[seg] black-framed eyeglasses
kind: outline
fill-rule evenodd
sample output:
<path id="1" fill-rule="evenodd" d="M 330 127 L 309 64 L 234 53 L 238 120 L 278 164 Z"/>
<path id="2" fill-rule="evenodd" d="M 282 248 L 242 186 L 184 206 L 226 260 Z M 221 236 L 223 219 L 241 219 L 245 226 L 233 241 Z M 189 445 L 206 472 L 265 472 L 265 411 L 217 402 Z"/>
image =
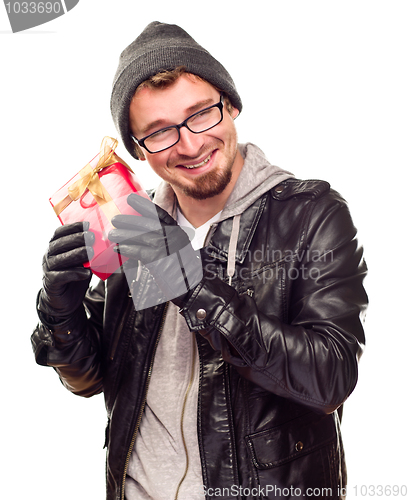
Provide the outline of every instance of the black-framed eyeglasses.
<path id="1" fill-rule="evenodd" d="M 223 111 L 224 99 L 222 95 L 219 102 L 191 115 L 179 124 L 161 129 L 141 139 L 137 139 L 132 135 L 132 139 L 140 146 L 144 148 L 151 154 L 157 153 L 165 150 L 175 145 L 180 139 L 180 129 L 185 126 L 191 133 L 198 134 L 207 131 L 219 124 L 223 119 Z"/>

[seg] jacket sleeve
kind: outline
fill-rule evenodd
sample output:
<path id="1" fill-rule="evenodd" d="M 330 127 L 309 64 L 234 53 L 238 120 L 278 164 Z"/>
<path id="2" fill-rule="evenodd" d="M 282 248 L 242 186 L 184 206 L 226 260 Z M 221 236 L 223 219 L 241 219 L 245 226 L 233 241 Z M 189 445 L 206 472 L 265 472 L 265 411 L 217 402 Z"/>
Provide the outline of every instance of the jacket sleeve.
<path id="1" fill-rule="evenodd" d="M 102 281 L 98 286 L 88 291 L 84 304 L 75 315 L 64 323 L 53 325 L 48 324 L 44 318 L 39 322 L 31 337 L 32 346 L 35 356 L 36 362 L 41 365 L 53 367 L 58 374 L 63 385 L 73 393 L 80 396 L 89 397 L 102 392 L 102 378 L 100 358 L 100 337 L 102 329 L 102 323 L 104 303 L 104 287 Z"/>
<path id="2" fill-rule="evenodd" d="M 288 314 L 289 320 L 286 324 L 276 316 L 265 314 L 257 308 L 256 297 L 240 295 L 229 285 L 217 277 L 205 278 L 195 290 L 182 312 L 192 330 L 199 331 L 215 349 L 220 350 L 224 359 L 235 367 L 240 374 L 270 392 L 307 406 L 321 413 L 332 413 L 343 403 L 355 387 L 358 374 L 358 361 L 363 349 L 364 337 L 362 322 L 368 300 L 362 284 L 367 270 L 347 206 L 339 201 L 330 203 L 324 197 L 315 202 L 305 235 L 305 248 L 309 249 L 299 261 L 299 270 L 303 270 L 298 279 L 287 280 Z M 329 252 L 332 258 L 324 258 Z"/>

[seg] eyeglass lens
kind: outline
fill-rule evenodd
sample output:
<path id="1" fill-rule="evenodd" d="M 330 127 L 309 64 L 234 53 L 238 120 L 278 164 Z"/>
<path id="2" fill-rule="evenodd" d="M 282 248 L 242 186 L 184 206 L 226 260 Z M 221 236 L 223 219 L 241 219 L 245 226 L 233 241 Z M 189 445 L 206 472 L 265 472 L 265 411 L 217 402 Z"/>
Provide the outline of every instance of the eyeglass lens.
<path id="1" fill-rule="evenodd" d="M 192 133 L 201 133 L 217 125 L 221 121 L 222 117 L 221 110 L 216 106 L 206 109 L 191 116 L 187 121 L 185 125 Z M 169 148 L 178 142 L 180 137 L 178 126 L 163 129 L 151 135 L 144 140 L 145 146 L 153 153 Z"/>

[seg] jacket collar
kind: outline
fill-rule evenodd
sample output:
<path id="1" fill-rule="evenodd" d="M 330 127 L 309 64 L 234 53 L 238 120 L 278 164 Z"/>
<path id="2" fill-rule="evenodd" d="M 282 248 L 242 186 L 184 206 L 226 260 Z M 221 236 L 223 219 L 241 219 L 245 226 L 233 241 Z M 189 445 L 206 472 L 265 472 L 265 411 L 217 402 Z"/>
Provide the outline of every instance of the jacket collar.
<path id="1" fill-rule="evenodd" d="M 241 214 L 240 223 L 240 230 L 236 246 L 235 257 L 235 261 L 241 264 L 243 263 L 267 201 L 268 193 L 265 193 Z M 210 234 L 206 252 L 211 256 L 223 261 L 228 261 L 228 253 L 233 225 L 233 217 L 214 225 Z"/>

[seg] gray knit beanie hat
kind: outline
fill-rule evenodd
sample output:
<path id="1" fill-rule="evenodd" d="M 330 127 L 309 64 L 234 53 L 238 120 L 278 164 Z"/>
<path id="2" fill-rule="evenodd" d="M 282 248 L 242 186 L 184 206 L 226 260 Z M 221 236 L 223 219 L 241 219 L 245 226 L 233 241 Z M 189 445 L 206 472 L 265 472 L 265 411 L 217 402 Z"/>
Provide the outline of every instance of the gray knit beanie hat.
<path id="1" fill-rule="evenodd" d="M 129 124 L 129 110 L 131 101 L 137 87 L 143 82 L 161 71 L 172 70 L 179 66 L 184 66 L 187 71 L 201 77 L 227 94 L 233 106 L 241 111 L 242 103 L 231 77 L 224 67 L 202 47 L 187 33 L 176 25 L 171 25 L 158 22 L 151 22 L 145 29 L 121 54 L 117 71 L 114 78 L 111 99 L 111 112 L 116 127 L 128 152 L 136 159 L 135 145 L 132 139 Z"/>

